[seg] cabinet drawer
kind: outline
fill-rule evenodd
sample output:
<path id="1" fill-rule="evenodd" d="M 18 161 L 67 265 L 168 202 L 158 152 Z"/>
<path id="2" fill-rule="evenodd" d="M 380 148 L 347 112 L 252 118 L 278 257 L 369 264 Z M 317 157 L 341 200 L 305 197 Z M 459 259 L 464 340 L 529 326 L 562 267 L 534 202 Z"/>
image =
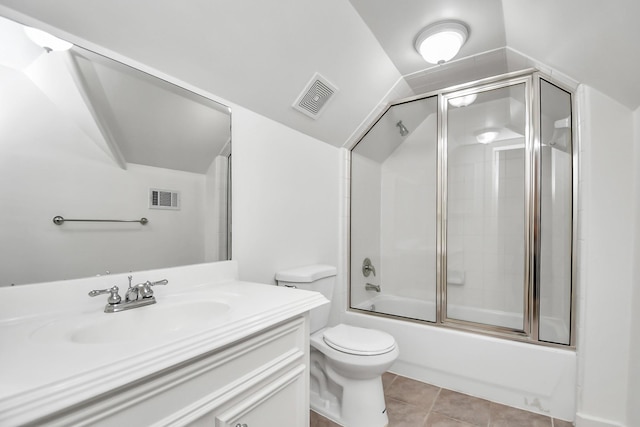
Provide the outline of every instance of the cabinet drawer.
<path id="1" fill-rule="evenodd" d="M 308 426 L 308 417 L 309 411 L 304 398 L 307 385 L 304 366 L 298 367 L 279 377 L 256 392 L 232 406 L 215 417 L 215 427 L 257 427 Z"/>
<path id="2" fill-rule="evenodd" d="M 43 422 L 50 426 L 107 426 L 142 425 L 148 426 L 185 425 L 198 418 L 216 404 L 220 405 L 247 388 L 247 384 L 265 376 L 264 372 L 271 372 L 283 369 L 287 366 L 300 365 L 306 368 L 308 353 L 305 317 L 299 317 L 220 350 L 207 353 L 200 357 L 187 361 L 158 373 L 71 408 L 63 414 L 39 420 L 36 424 Z"/>

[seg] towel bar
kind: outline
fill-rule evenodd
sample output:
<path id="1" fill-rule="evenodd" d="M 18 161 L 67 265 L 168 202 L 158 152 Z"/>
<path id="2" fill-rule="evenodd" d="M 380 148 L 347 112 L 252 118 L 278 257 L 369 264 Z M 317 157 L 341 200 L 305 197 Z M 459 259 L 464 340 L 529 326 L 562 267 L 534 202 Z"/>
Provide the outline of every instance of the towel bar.
<path id="1" fill-rule="evenodd" d="M 123 220 L 101 219 L 66 219 L 61 216 L 55 216 L 53 219 L 53 223 L 57 225 L 62 225 L 65 221 L 86 222 L 138 222 L 144 225 L 148 223 L 148 219 L 144 217 L 138 220 Z"/>

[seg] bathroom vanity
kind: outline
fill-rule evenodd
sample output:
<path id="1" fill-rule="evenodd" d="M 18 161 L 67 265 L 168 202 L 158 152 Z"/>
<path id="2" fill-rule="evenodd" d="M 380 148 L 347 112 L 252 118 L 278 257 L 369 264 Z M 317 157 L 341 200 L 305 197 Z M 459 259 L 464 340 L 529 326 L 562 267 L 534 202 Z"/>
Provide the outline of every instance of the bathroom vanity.
<path id="1" fill-rule="evenodd" d="M 167 279 L 168 285 L 155 289 L 156 304 L 115 313 L 104 313 L 107 296 L 88 298 L 88 291 L 119 286 L 122 294 L 127 288 L 127 275 L 123 274 L 0 289 L 0 426 L 30 425 L 153 426 L 201 426 L 234 427 L 307 426 L 309 422 L 309 310 L 328 302 L 319 293 L 239 281 L 235 261 L 190 266 L 133 273 L 133 282 Z"/>

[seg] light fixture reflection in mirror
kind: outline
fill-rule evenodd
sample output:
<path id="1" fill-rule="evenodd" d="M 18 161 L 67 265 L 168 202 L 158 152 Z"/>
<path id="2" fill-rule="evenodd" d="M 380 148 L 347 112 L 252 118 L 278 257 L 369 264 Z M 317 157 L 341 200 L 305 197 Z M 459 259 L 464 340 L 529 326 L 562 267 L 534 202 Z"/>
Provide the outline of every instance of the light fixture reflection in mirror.
<path id="1" fill-rule="evenodd" d="M 0 17 L 0 104 L 2 139 L 0 146 L 0 189 L 6 209 L 0 210 L 0 232 L 4 243 L 0 247 L 0 286 L 34 283 L 93 276 L 106 272 L 119 273 L 230 259 L 228 218 L 229 166 L 231 152 L 230 109 L 212 100 L 77 46 L 62 54 L 53 53 L 46 55 L 27 38 L 23 26 Z M 150 190 L 154 188 L 180 192 L 180 209 L 168 210 L 150 209 Z M 58 215 L 67 218 L 124 220 L 146 217 L 148 224 L 72 222 L 57 226 L 50 219 Z M 2 56 L 8 52 L 17 53 L 11 59 Z M 29 53 L 21 56 L 18 49 Z"/>
<path id="2" fill-rule="evenodd" d="M 470 94 L 468 95 L 462 96 L 449 99 L 449 105 L 450 105 L 457 108 L 465 107 L 473 103 L 477 98 L 477 94 Z"/>
<path id="3" fill-rule="evenodd" d="M 496 128 L 486 128 L 481 130 L 474 133 L 475 136 L 478 143 L 483 144 L 488 144 L 496 140 L 500 132 L 500 130 Z"/>

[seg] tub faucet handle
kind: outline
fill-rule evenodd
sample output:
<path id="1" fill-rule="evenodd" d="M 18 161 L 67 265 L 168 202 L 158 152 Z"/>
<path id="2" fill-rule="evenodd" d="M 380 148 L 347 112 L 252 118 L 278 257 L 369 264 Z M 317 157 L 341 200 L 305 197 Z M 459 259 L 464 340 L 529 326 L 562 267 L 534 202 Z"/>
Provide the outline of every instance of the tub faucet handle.
<path id="1" fill-rule="evenodd" d="M 369 258 L 365 258 L 363 262 L 362 268 L 362 272 L 365 277 L 369 277 L 369 276 L 372 272 L 375 277 L 376 275 L 375 267 L 372 264 L 370 259 Z"/>

